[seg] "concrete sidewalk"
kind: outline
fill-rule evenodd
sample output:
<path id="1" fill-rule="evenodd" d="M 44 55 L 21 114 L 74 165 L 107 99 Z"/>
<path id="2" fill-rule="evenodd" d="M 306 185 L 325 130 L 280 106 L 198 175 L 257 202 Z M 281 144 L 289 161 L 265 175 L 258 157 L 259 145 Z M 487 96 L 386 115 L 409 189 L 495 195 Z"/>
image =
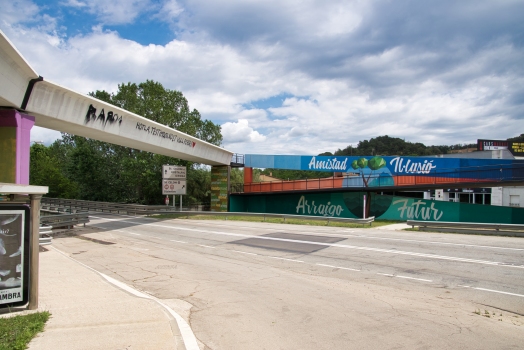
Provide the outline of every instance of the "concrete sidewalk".
<path id="1" fill-rule="evenodd" d="M 139 297 L 121 289 L 107 282 L 102 276 L 50 247 L 47 251 L 40 253 L 40 273 L 39 310 L 47 310 L 52 314 L 45 327 L 45 330 L 34 338 L 29 345 L 29 349 L 51 349 L 55 350 L 68 349 L 185 349 L 177 322 L 171 313 L 154 300 Z"/>

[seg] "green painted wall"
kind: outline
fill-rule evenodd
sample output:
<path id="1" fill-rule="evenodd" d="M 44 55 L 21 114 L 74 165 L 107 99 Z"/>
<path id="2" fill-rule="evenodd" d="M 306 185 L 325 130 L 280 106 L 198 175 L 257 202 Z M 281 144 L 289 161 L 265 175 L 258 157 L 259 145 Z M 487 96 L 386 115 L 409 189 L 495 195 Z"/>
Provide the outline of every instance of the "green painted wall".
<path id="1" fill-rule="evenodd" d="M 16 183 L 16 127 L 1 127 L 0 132 L 0 182 L 7 183 Z"/>
<path id="2" fill-rule="evenodd" d="M 414 220 L 491 223 L 524 224 L 524 208 L 504 207 L 476 204 L 457 203 L 392 196 L 379 195 L 372 193 L 372 198 L 370 214 L 378 219 L 397 220 Z M 337 192 L 327 193 L 252 195 L 230 195 L 230 212 L 244 212 L 275 213 L 299 215 L 328 216 L 334 217 L 357 218 L 362 217 L 362 209 L 364 192 Z"/>

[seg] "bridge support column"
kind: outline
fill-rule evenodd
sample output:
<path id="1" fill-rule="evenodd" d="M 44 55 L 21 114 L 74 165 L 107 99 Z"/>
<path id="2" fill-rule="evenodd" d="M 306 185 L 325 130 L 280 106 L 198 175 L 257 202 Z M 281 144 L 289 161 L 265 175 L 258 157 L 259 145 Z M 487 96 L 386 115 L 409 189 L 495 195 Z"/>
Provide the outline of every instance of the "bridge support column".
<path id="1" fill-rule="evenodd" d="M 249 184 L 253 182 L 253 168 L 249 167 L 244 167 L 244 184 Z"/>
<path id="2" fill-rule="evenodd" d="M 212 166 L 211 171 L 211 211 L 223 212 L 227 212 L 229 208 L 229 201 L 228 201 L 230 177 L 230 166 Z"/>
<path id="3" fill-rule="evenodd" d="M 10 109 L 8 110 L 0 110 L 0 167 L 3 171 L 0 171 L 0 183 L 29 184 L 30 145 L 30 131 L 34 124 L 35 118 L 31 116 L 21 113 L 15 110 Z"/>

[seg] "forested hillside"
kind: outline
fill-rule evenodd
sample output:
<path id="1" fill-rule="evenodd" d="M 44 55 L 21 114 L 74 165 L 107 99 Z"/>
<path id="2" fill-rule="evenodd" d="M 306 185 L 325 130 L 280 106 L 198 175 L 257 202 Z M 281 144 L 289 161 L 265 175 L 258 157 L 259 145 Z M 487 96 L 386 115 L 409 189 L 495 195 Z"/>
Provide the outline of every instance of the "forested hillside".
<path id="1" fill-rule="evenodd" d="M 387 135 L 366 140 L 360 141 L 356 147 L 351 146 L 335 151 L 333 155 L 354 155 L 358 156 L 363 155 L 381 155 L 388 156 L 393 155 L 414 156 L 418 156 L 442 154 L 446 154 L 453 150 L 457 150 L 462 149 L 476 147 L 476 144 L 460 144 L 448 146 L 447 145 L 431 146 L 427 146 L 421 143 L 413 143 L 400 138 L 390 137 Z"/>

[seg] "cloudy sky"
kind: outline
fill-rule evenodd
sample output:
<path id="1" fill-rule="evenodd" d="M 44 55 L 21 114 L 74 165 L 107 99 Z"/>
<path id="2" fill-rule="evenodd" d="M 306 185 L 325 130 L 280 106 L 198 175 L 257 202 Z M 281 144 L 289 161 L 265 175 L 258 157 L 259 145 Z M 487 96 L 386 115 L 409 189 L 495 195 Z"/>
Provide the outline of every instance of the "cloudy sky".
<path id="1" fill-rule="evenodd" d="M 221 125 L 225 148 L 240 153 L 289 154 L 315 154 L 355 145 L 360 141 L 386 134 L 429 145 L 471 143 L 478 138 L 504 139 L 524 133 L 524 0 L 471 1 L 371 0 L 219 0 L 0 0 L 0 27 L 38 73 L 46 79 L 82 93 L 98 90 L 116 91 L 118 83 L 157 80 L 167 88 L 182 91 L 192 108 L 198 109 L 203 117 Z M 51 142 L 60 135 L 55 131 L 35 128 L 31 139 Z"/>

